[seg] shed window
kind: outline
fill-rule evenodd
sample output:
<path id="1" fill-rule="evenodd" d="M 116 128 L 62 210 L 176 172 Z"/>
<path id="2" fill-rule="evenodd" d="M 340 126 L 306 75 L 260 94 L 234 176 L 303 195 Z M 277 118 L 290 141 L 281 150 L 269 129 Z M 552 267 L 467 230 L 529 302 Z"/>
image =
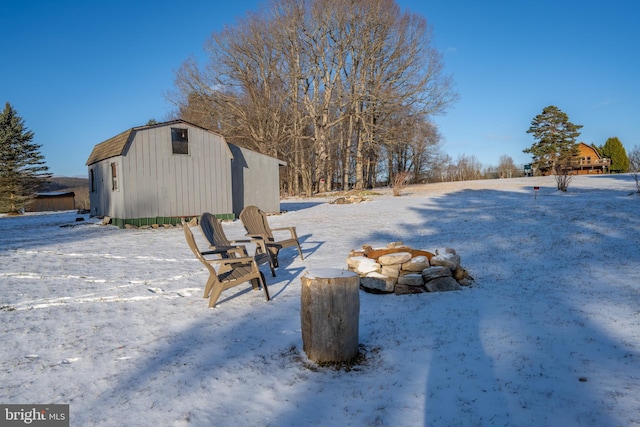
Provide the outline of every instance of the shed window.
<path id="1" fill-rule="evenodd" d="M 171 128 L 172 148 L 173 154 L 189 154 L 188 137 L 188 129 L 184 128 Z"/>
<path id="2" fill-rule="evenodd" d="M 118 189 L 117 170 L 117 165 L 114 161 L 114 163 L 111 163 L 111 172 L 112 190 L 114 191 Z"/>

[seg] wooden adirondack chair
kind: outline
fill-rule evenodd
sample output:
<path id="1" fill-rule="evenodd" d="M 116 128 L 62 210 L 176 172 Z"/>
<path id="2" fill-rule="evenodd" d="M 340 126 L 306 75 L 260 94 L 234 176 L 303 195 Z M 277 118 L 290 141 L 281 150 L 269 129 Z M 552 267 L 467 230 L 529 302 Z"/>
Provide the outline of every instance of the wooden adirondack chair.
<path id="1" fill-rule="evenodd" d="M 253 257 L 236 257 L 227 255 L 227 258 L 207 259 L 205 255 L 221 255 L 221 249 L 201 252 L 198 248 L 192 232 L 188 224 L 183 219 L 182 223 L 185 237 L 190 248 L 198 260 L 208 269 L 210 274 L 204 292 L 204 298 L 209 298 L 209 307 L 214 307 L 223 291 L 250 281 L 253 289 L 257 290 L 262 286 L 266 300 L 270 300 L 269 294 L 266 282 Z M 219 270 L 216 272 L 215 265 L 219 265 Z"/>
<path id="2" fill-rule="evenodd" d="M 293 246 L 297 247 L 301 260 L 305 260 L 300 246 L 295 227 L 284 227 L 271 229 L 268 223 L 266 214 L 255 206 L 247 206 L 241 212 L 239 216 L 244 226 L 248 236 L 255 239 L 262 239 L 265 243 L 267 251 L 271 254 L 273 265 L 278 268 L 278 254 L 281 249 Z M 276 240 L 273 233 L 275 231 L 288 231 L 291 237 L 281 240 Z"/>
<path id="3" fill-rule="evenodd" d="M 273 277 L 275 277 L 275 267 L 269 254 L 266 249 L 265 244 L 261 239 L 241 240 L 229 240 L 226 235 L 219 219 L 209 212 L 204 212 L 200 218 L 200 228 L 204 236 L 209 243 L 209 249 L 215 251 L 220 251 L 223 258 L 231 256 L 240 257 L 245 257 L 249 256 L 245 246 L 241 243 L 254 243 L 257 249 L 255 257 L 258 265 L 269 263 L 271 271 Z"/>

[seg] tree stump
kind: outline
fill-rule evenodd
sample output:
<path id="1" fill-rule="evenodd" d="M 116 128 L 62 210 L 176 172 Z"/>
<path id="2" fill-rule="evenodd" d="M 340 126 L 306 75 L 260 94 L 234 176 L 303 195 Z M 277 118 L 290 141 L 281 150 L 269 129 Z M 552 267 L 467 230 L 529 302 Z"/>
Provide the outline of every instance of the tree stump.
<path id="1" fill-rule="evenodd" d="M 303 348 L 308 358 L 318 363 L 337 362 L 348 362 L 353 360 L 358 356 L 359 306 L 359 276 L 353 272 L 337 269 L 309 269 L 301 279 L 302 284 L 301 297 L 301 317 Z"/>

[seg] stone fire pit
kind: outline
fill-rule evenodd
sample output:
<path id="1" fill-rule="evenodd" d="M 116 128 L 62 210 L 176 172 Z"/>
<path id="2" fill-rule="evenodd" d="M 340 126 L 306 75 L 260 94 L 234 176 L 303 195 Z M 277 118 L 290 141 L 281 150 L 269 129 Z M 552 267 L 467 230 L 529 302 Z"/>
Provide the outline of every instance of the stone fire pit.
<path id="1" fill-rule="evenodd" d="M 456 290 L 460 290 L 462 286 L 471 286 L 473 279 L 460 263 L 460 257 L 453 248 L 437 249 L 433 252 L 414 249 L 406 246 L 401 242 L 390 243 L 386 248 L 375 249 L 369 245 L 364 245 L 360 251 L 352 250 L 346 261 L 349 270 L 357 273 L 360 277 L 360 288 L 365 291 L 380 294 L 394 293 L 398 295 L 428 292 L 438 292 Z"/>

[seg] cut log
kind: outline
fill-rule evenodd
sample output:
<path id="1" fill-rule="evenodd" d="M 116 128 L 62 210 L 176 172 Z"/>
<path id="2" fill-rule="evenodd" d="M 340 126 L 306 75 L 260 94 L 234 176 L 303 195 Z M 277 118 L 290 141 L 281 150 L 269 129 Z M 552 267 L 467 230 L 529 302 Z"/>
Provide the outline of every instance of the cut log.
<path id="1" fill-rule="evenodd" d="M 303 344 L 303 349 L 309 359 L 318 363 L 347 362 L 354 360 L 358 355 L 359 307 L 359 276 L 353 272 L 337 269 L 328 269 L 320 269 L 308 270 L 301 278 L 302 285 L 301 294 L 301 324 Z"/>

